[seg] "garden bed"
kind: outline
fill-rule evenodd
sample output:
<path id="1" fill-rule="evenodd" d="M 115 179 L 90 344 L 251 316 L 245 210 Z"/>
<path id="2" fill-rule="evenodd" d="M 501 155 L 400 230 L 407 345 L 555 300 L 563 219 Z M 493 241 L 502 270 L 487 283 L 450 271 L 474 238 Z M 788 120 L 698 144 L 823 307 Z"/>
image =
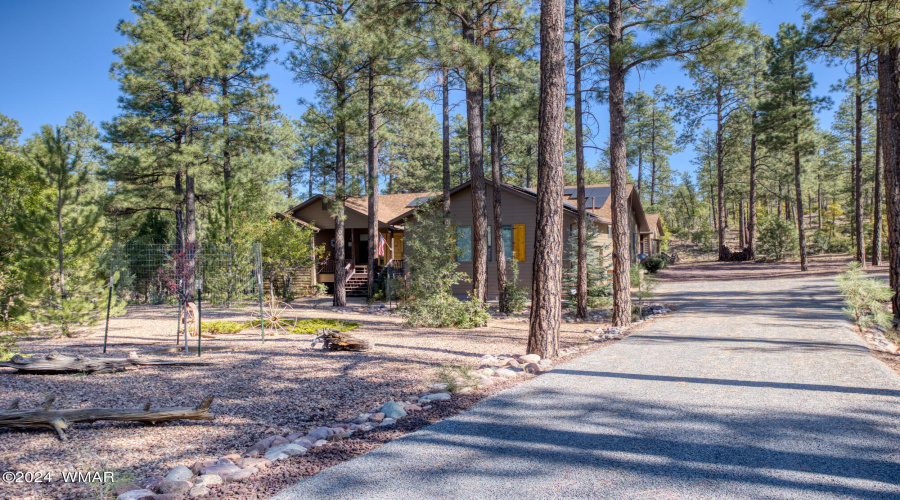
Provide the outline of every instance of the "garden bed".
<path id="1" fill-rule="evenodd" d="M 353 334 L 374 344 L 369 352 L 328 352 L 309 346 L 313 336 L 292 334 L 270 337 L 261 343 L 258 331 L 250 330 L 202 341 L 205 347 L 234 347 L 230 350 L 205 352 L 201 359 L 214 362 L 213 366 L 169 368 L 152 366 L 99 375 L 15 375 L 4 369 L 0 379 L 0 407 L 19 397 L 23 408 L 38 407 L 47 392 L 56 394 L 59 407 L 138 407 L 149 401 L 155 405 L 189 406 L 209 395 L 216 396 L 211 410 L 217 418 L 209 422 L 172 422 L 155 425 L 104 423 L 74 425 L 65 444 L 45 430 L 0 430 L 0 471 L 50 471 L 58 478 L 63 471 L 114 471 L 119 483 L 165 473 L 176 466 L 241 452 L 266 435 L 288 431 L 305 431 L 351 417 L 389 400 L 416 399 L 436 378 L 441 366 L 478 366 L 484 354 L 524 353 L 529 324 L 521 318 L 492 319 L 487 327 L 470 330 L 406 328 L 400 319 L 381 310 L 355 306 L 339 311 L 321 307 L 294 309 L 299 317 L 360 322 Z M 524 379 L 527 375 L 421 412 L 392 430 L 377 429 L 359 437 L 312 450 L 308 456 L 274 464 L 244 484 L 223 486 L 221 495 L 265 495 L 329 464 L 363 452 L 404 429 L 420 427 L 463 408 L 488 393 Z M 168 306 L 130 307 L 127 316 L 111 320 L 109 357 L 117 357 L 173 345 L 176 309 Z M 98 498 L 103 487 L 98 484 L 56 482 L 52 484 L 0 484 L 0 498 Z M 102 347 L 102 327 L 75 338 L 45 338 L 20 342 L 19 350 L 28 354 L 56 352 L 98 356 Z M 598 346 L 606 342 L 586 344 L 597 333 L 584 333 L 605 325 L 598 322 L 562 324 L 561 347 Z M 204 319 L 251 320 L 249 310 L 246 317 L 204 312 Z M 570 349 L 570 356 L 584 351 Z"/>

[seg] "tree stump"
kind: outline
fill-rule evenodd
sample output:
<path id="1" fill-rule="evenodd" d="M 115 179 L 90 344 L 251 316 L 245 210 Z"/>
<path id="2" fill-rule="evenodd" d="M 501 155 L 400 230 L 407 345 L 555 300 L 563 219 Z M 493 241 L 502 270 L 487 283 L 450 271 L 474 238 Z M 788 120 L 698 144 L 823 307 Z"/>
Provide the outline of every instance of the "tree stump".
<path id="1" fill-rule="evenodd" d="M 344 351 L 366 351 L 371 348 L 371 344 L 365 340 L 356 338 L 337 329 L 325 328 L 315 331 L 319 335 L 313 340 L 312 345 L 314 347 L 321 341 L 325 350 Z"/>

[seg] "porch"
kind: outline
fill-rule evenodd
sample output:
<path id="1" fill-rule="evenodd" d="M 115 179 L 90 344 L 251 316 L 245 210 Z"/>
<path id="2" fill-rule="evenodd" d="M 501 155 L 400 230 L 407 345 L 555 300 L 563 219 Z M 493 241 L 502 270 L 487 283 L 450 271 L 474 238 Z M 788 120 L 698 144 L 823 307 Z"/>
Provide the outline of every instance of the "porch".
<path id="1" fill-rule="evenodd" d="M 368 254 L 368 230 L 361 228 L 350 228 L 345 230 L 345 259 L 341 265 L 344 269 L 344 279 L 347 296 L 366 296 L 367 292 L 368 274 L 367 264 Z M 325 249 L 324 256 L 317 261 L 315 274 L 317 283 L 322 283 L 329 287 L 329 293 L 333 293 L 336 267 L 334 241 L 335 230 L 331 229 L 322 229 L 315 236 L 315 247 L 320 248 L 323 244 Z M 376 265 L 376 273 L 380 273 L 387 269 L 393 274 L 401 274 L 405 272 L 405 263 L 403 259 L 403 231 L 389 230 L 384 230 L 379 233 L 385 240 L 384 255 L 379 256 Z"/>

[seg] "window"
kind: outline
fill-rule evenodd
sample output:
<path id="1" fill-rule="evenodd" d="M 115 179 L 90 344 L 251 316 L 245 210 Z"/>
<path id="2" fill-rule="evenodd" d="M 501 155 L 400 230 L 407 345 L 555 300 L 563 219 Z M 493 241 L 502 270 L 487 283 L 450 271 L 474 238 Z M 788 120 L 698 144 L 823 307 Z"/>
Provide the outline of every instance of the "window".
<path id="1" fill-rule="evenodd" d="M 455 256 L 457 262 L 472 262 L 472 226 L 461 226 L 456 228 L 456 239 Z"/>
<path id="2" fill-rule="evenodd" d="M 512 226 L 503 226 L 502 230 L 503 230 L 502 236 L 503 238 L 504 252 L 506 260 L 509 261 L 513 259 L 514 252 L 513 235 L 514 230 Z"/>

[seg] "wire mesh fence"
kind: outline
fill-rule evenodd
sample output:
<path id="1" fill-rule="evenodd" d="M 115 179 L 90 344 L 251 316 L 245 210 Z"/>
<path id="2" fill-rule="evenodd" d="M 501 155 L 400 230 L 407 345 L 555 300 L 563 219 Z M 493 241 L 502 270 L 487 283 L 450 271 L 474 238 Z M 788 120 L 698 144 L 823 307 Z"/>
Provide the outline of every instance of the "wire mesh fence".
<path id="1" fill-rule="evenodd" d="M 196 336 L 198 356 L 201 351 L 202 311 L 232 311 L 238 315 L 257 314 L 262 318 L 263 288 L 261 249 L 259 244 L 238 247 L 225 245 L 205 244 L 196 249 L 180 248 L 173 244 L 130 242 L 115 245 L 112 250 L 109 302 L 114 297 L 131 305 L 161 305 L 178 306 L 178 316 L 172 318 L 172 330 L 179 339 L 183 337 L 186 353 L 190 336 Z M 107 315 L 104 337 L 104 353 L 107 347 L 109 330 L 109 316 Z M 264 342 L 265 321 L 259 321 L 260 333 Z"/>

